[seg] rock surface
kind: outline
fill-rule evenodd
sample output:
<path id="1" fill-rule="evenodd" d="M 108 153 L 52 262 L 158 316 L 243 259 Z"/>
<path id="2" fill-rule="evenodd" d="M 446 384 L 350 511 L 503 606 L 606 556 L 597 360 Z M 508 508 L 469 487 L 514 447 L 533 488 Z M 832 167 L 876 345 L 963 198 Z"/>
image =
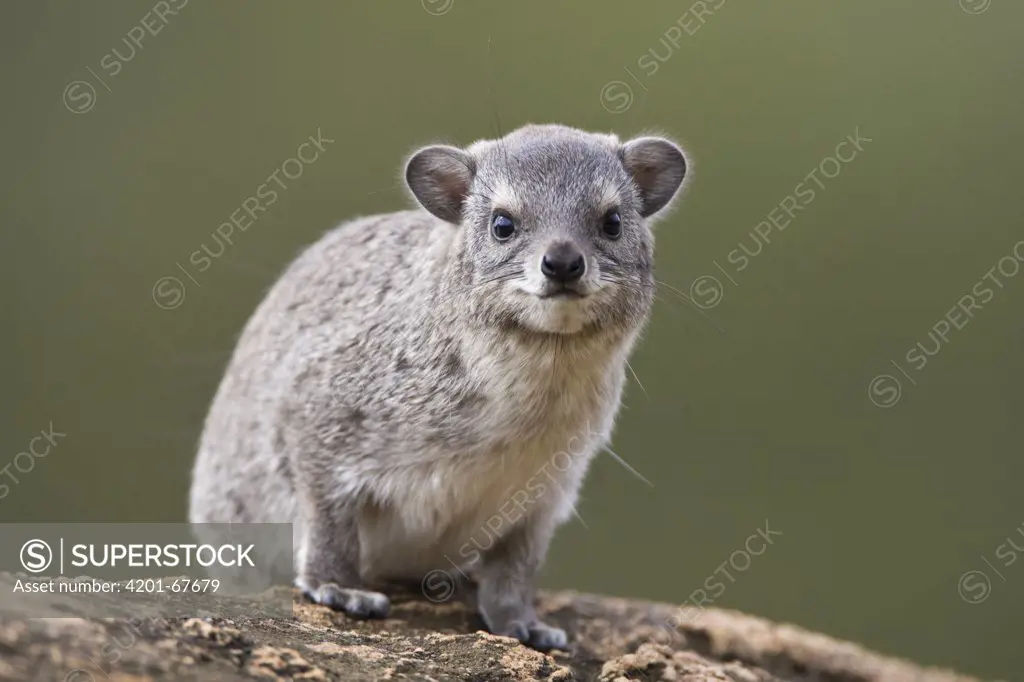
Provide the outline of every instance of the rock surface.
<path id="1" fill-rule="evenodd" d="M 568 630 L 575 650 L 547 655 L 525 648 L 511 639 L 485 634 L 471 608 L 460 602 L 432 603 L 415 594 L 393 593 L 390 618 L 377 621 L 357 621 L 296 597 L 293 620 L 241 619 L 147 619 L 143 620 L 25 619 L 0 621 L 0 679 L 80 682 L 166 680 L 474 680 L 601 680 L 607 682 L 630 680 L 692 682 L 708 680 L 729 682 L 796 681 L 859 682 L 875 681 L 977 682 L 972 678 L 937 669 L 927 669 L 793 626 L 776 624 L 735 612 L 709 609 L 672 634 L 661 626 L 674 611 L 669 605 L 566 592 L 542 594 L 538 606 L 545 619 Z"/>

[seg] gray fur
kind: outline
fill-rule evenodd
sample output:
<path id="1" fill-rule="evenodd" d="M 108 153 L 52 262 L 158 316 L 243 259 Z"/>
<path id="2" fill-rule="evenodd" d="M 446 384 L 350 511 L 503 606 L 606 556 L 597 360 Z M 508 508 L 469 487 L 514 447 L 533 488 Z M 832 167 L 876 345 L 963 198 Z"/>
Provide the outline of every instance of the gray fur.
<path id="1" fill-rule="evenodd" d="M 561 126 L 526 126 L 497 141 L 479 141 L 465 150 L 430 146 L 410 158 L 405 174 L 412 193 L 426 209 L 362 218 L 343 224 L 306 250 L 285 272 L 247 323 L 207 417 L 193 474 L 190 517 L 195 522 L 292 522 L 297 535 L 297 584 L 315 600 L 356 615 L 379 616 L 387 613 L 387 597 L 363 588 L 372 581 L 398 579 L 420 581 L 428 571 L 444 567 L 496 511 L 558 454 L 574 443 L 572 463 L 518 521 L 501 527 L 498 539 L 469 569 L 479 584 L 478 607 L 489 628 L 543 649 L 566 646 L 565 633 L 540 623 L 533 609 L 534 581 L 555 529 L 570 516 L 589 461 L 610 436 L 625 380 L 625 362 L 649 314 L 653 298 L 653 238 L 648 219 L 674 197 L 687 167 L 681 151 L 669 141 L 647 137 L 622 146 L 614 136 L 592 134 Z M 542 298 L 553 291 L 538 265 L 546 249 L 557 243 L 571 243 L 586 255 L 586 273 L 573 287 L 580 297 Z M 500 207 L 516 219 L 516 236 L 502 243 L 491 235 L 492 213 Z M 621 213 L 622 237 L 611 241 L 601 231 L 606 209 Z"/>

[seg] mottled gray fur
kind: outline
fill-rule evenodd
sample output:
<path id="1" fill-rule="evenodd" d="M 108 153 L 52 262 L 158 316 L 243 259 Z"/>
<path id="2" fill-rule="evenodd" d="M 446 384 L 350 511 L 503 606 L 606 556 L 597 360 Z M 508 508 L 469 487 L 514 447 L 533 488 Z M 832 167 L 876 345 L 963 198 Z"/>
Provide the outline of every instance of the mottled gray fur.
<path id="1" fill-rule="evenodd" d="M 573 448 L 572 465 L 552 472 L 555 479 L 516 522 L 503 525 L 494 546 L 464 567 L 479 585 L 477 605 L 488 628 L 542 649 L 566 646 L 565 632 L 542 624 L 533 610 L 534 580 L 555 529 L 569 517 L 590 459 L 610 437 L 624 384 L 626 360 L 648 316 L 653 301 L 653 236 L 648 223 L 676 195 L 687 166 L 681 150 L 667 140 L 648 136 L 628 142 L 557 125 L 526 126 L 497 141 L 480 141 L 465 149 L 433 145 L 414 154 L 406 166 L 406 182 L 423 209 L 358 219 L 341 225 L 303 252 L 272 288 L 244 329 L 206 420 L 193 477 L 190 518 L 195 522 L 292 522 L 297 535 L 297 584 L 314 600 L 359 616 L 385 615 L 388 598 L 364 588 L 376 580 L 415 580 L 462 557 L 458 549 L 556 454 Z M 541 260 L 556 246 L 582 255 L 586 267 L 580 279 L 563 284 L 542 273 Z M 514 236 L 502 242 L 491 232 L 497 211 L 514 221 Z M 614 239 L 604 230 L 613 212 L 619 215 L 622 235 Z"/>

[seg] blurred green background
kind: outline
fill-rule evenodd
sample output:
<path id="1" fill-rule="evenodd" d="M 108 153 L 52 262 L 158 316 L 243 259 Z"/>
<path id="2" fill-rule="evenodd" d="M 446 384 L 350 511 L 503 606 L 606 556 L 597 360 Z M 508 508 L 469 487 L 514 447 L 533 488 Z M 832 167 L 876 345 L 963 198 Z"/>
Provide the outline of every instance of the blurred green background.
<path id="1" fill-rule="evenodd" d="M 653 128 L 680 138 L 696 162 L 687 198 L 658 228 L 658 277 L 706 307 L 702 312 L 664 286 L 647 335 L 632 362 L 643 388 L 631 382 L 613 448 L 655 485 L 650 489 L 607 457 L 596 461 L 579 508 L 588 528 L 574 521 L 556 539 L 543 580 L 548 585 L 682 603 L 766 521 L 783 536 L 730 582 L 715 603 L 847 638 L 879 650 L 984 676 L 1007 677 L 1024 666 L 1024 556 L 1007 563 L 1007 537 L 1024 547 L 1022 438 L 1024 273 L 999 279 L 988 302 L 918 371 L 904 356 L 918 342 L 933 349 L 929 330 L 1024 237 L 1021 159 L 1024 146 L 1024 6 L 1009 0 L 726 3 L 699 23 L 685 2 L 411 0 L 404 2 L 96 2 L 5 3 L 0 30 L 2 73 L 0 220 L 3 399 L 0 465 L 7 465 L 49 424 L 66 435 L 45 458 L 22 459 L 0 502 L 0 521 L 183 520 L 191 461 L 202 420 L 239 330 L 277 274 L 300 248 L 343 219 L 407 206 L 398 178 L 402 157 L 419 144 L 440 140 L 465 144 L 529 122 L 557 122 L 629 136 Z M 334 142 L 279 193 L 278 201 L 202 272 L 188 260 L 221 224 L 317 129 Z M 749 232 L 846 138 L 857 130 L 870 141 L 740 272 L 727 259 L 740 243 L 756 249 Z M 161 23 L 151 10 L 179 7 Z"/>

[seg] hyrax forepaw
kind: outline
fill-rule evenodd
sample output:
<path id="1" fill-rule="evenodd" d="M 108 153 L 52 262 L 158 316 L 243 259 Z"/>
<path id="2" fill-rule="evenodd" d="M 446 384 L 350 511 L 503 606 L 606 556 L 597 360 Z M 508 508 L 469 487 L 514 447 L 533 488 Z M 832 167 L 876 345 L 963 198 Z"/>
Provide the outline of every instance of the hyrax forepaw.
<path id="1" fill-rule="evenodd" d="M 528 639 L 525 643 L 529 646 L 541 651 L 548 651 L 554 649 L 566 650 L 568 645 L 568 638 L 566 632 L 560 628 L 549 626 L 540 622 L 536 622 L 528 628 L 529 635 Z"/>
<path id="2" fill-rule="evenodd" d="M 382 618 L 387 616 L 390 606 L 389 598 L 381 593 L 366 590 L 351 588 L 344 588 L 334 583 L 322 583 L 316 588 L 304 591 L 307 597 L 319 604 L 344 612 L 348 615 L 357 618 Z"/>
<path id="3" fill-rule="evenodd" d="M 503 630 L 495 633 L 506 636 L 513 637 L 529 647 L 545 652 L 555 649 L 567 650 L 568 638 L 566 632 L 562 629 L 546 625 L 539 620 L 529 625 L 525 625 L 520 622 L 515 622 Z"/>
<path id="4" fill-rule="evenodd" d="M 566 650 L 568 646 L 568 638 L 566 633 L 563 629 L 549 626 L 543 623 L 537 622 L 529 628 L 529 639 L 527 643 L 530 646 L 541 651 L 548 651 L 552 649 Z"/>

